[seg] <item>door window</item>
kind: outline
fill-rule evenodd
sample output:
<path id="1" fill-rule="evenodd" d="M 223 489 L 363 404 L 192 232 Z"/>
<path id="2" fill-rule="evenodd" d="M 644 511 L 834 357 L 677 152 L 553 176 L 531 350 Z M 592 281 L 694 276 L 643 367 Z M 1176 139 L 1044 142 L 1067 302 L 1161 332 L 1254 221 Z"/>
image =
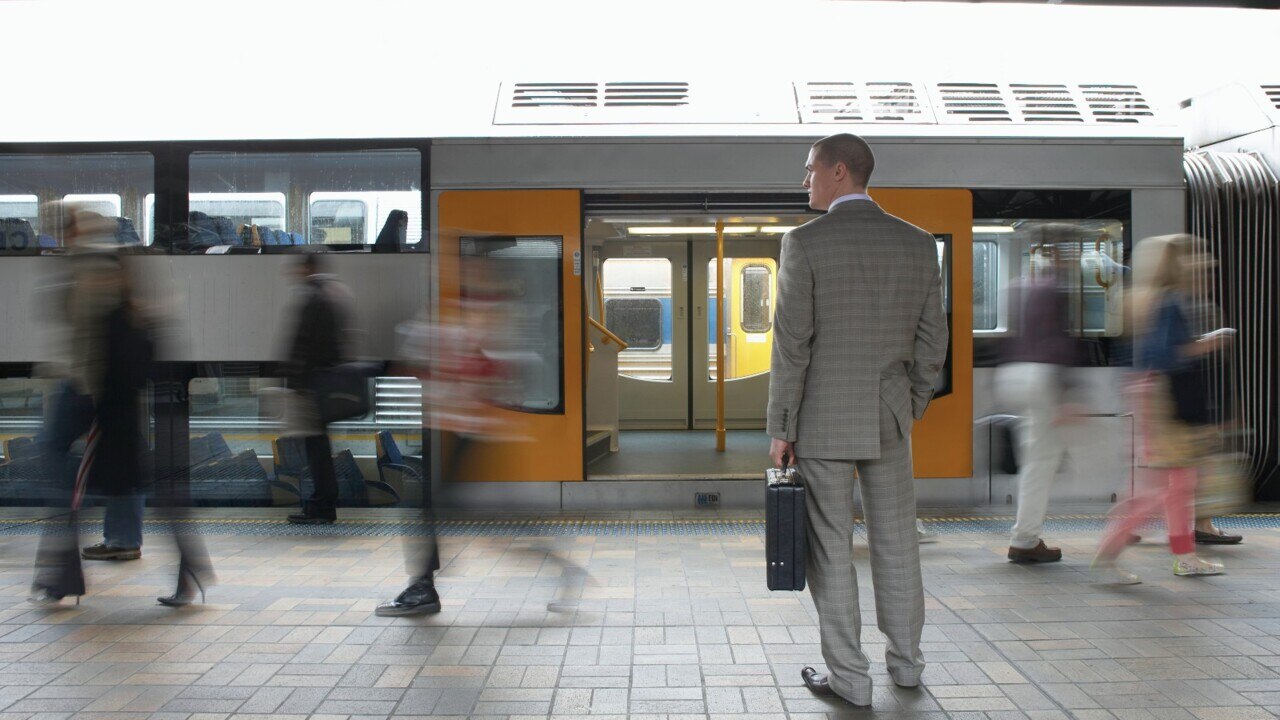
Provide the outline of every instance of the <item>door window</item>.
<path id="1" fill-rule="evenodd" d="M 672 263 L 666 258 L 608 258 L 601 267 L 604 283 L 604 325 L 626 342 L 629 348 L 619 355 L 619 374 L 641 380 L 668 381 L 672 380 Z"/>

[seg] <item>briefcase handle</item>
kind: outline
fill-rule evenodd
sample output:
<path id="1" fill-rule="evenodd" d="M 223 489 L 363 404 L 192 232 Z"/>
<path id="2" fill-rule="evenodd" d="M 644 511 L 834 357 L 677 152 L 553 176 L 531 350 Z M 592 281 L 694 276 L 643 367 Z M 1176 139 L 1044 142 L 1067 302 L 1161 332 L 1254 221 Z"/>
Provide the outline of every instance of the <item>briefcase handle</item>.
<path id="1" fill-rule="evenodd" d="M 795 466 L 790 466 L 785 469 L 773 468 L 769 468 L 766 473 L 767 479 L 768 486 L 778 486 L 785 485 L 796 486 L 800 484 L 798 474 Z"/>

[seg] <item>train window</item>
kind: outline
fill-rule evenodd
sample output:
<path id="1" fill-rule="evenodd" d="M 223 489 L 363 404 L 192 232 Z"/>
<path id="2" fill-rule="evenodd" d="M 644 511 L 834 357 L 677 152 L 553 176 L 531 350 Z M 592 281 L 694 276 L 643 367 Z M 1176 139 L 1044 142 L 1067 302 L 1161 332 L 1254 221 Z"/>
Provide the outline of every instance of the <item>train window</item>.
<path id="1" fill-rule="evenodd" d="M 743 268 L 741 274 L 742 293 L 741 298 L 741 324 L 744 331 L 750 333 L 767 333 L 772 327 L 772 270 L 766 265 L 750 265 Z"/>
<path id="2" fill-rule="evenodd" d="M 125 245 L 140 243 L 139 220 L 144 214 L 143 199 L 154 190 L 154 162 L 150 153 L 107 153 L 103 154 L 64 154 L 0 155 L 0 252 L 22 253 L 53 249 L 64 245 L 65 208 L 73 205 L 79 210 L 98 213 L 105 221 L 96 225 L 96 241 Z"/>
<path id="3" fill-rule="evenodd" d="M 363 243 L 366 235 L 366 227 L 368 223 L 368 205 L 360 199 L 333 199 L 331 200 L 313 200 L 310 206 L 311 231 L 310 236 L 316 242 L 328 244 L 342 244 Z"/>
<path id="4" fill-rule="evenodd" d="M 474 311 L 488 315 L 480 319 L 489 330 L 483 333 L 483 350 L 486 355 L 501 362 L 512 381 L 501 403 L 523 412 L 554 413 L 563 411 L 562 242 L 562 237 L 508 237 L 462 238 L 462 292 L 467 297 L 482 298 Z"/>
<path id="5" fill-rule="evenodd" d="M 608 329 L 622 339 L 633 350 L 656 350 L 662 347 L 663 308 L 661 300 L 654 298 L 636 298 L 616 297 L 606 299 L 605 308 Z"/>
<path id="6" fill-rule="evenodd" d="M 421 153 L 415 149 L 278 153 L 225 152 L 194 152 L 190 159 L 190 192 L 189 247 L 182 250 L 202 252 L 211 246 L 222 245 L 263 247 L 320 244 L 350 246 L 415 244 L 421 240 Z"/>
<path id="7" fill-rule="evenodd" d="M 619 355 L 619 373 L 628 377 L 650 381 L 670 381 L 673 375 L 672 354 L 672 262 L 664 258 L 607 258 L 602 265 L 605 326 L 628 344 L 628 349 Z"/>
<path id="8" fill-rule="evenodd" d="M 1122 263 L 1124 226 L 1120 220 L 1071 220 L 1001 221 L 975 221 L 1007 224 L 1010 228 L 1006 233 L 1011 250 L 1019 260 L 1017 281 L 1026 282 L 1045 278 L 1056 271 L 1058 283 L 1064 287 L 1069 296 L 1069 328 L 1072 333 L 1091 336 L 1115 337 L 1123 333 L 1123 282 L 1127 270 Z"/>
<path id="9" fill-rule="evenodd" d="M 990 240 L 976 240 L 973 244 L 973 330 L 995 330 L 999 327 L 1000 276 L 999 253 L 997 242 Z"/>

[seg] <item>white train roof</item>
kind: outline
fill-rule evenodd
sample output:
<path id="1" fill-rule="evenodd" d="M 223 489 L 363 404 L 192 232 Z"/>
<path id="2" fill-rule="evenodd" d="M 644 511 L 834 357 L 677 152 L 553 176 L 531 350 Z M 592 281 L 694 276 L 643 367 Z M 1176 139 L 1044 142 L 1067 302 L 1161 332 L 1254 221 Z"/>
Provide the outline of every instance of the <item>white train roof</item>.
<path id="1" fill-rule="evenodd" d="M 546 3 L 294 2 L 157 3 L 126 0 L 119 2 L 0 2 L 0 26 L 6 29 L 6 104 L 0 142 L 342 138 L 733 137 L 810 137 L 848 129 L 870 137 L 1181 138 L 1175 114 L 1178 101 L 1272 62 L 1267 51 L 1280 28 L 1277 14 L 1254 10 L 873 2 L 748 2 Z"/>

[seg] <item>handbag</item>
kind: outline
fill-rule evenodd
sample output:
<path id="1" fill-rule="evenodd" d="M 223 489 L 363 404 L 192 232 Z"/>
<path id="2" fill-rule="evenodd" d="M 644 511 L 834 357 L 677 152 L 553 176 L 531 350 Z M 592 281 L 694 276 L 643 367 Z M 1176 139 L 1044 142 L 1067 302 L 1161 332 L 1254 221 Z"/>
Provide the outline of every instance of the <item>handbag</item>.
<path id="1" fill-rule="evenodd" d="M 1212 455 L 1200 465 L 1195 500 L 1196 517 L 1214 517 L 1237 512 L 1249 503 L 1251 495 L 1248 485 L 1249 475 L 1247 471 L 1248 457 L 1240 453 L 1219 452 Z"/>
<path id="2" fill-rule="evenodd" d="M 371 405 L 369 378 L 376 375 L 380 366 L 376 363 L 354 362 L 339 365 L 314 373 L 313 388 L 321 422 L 325 424 L 366 416 L 369 412 Z"/>

